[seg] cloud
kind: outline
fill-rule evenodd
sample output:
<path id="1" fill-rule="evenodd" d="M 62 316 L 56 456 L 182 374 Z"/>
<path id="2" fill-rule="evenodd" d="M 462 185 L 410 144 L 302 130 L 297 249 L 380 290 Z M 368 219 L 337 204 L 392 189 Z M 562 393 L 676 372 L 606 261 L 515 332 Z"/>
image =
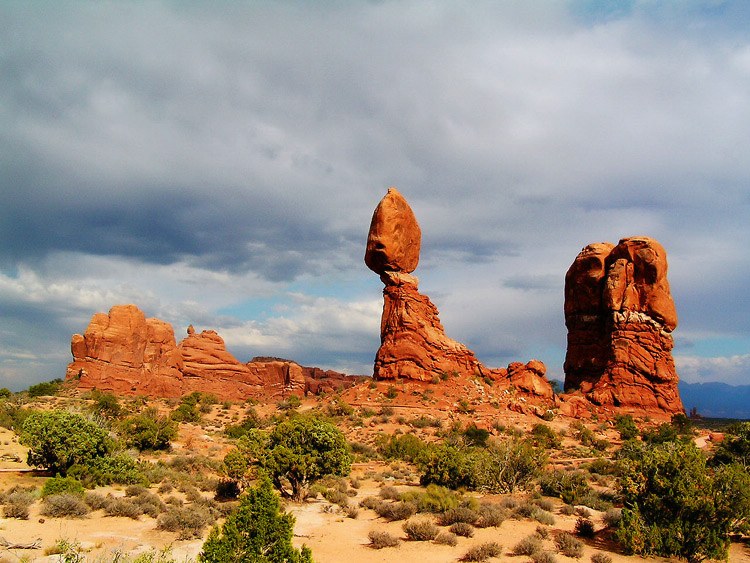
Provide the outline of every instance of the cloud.
<path id="1" fill-rule="evenodd" d="M 748 11 L 743 2 L 607 3 L 574 0 L 541 4 L 525 2 L 475 3 L 469 8 L 415 1 L 332 4 L 236 3 L 216 7 L 195 3 L 8 4 L 0 8 L 7 30 L 0 42 L 0 238 L 0 297 L 11 336 L 15 377 L 22 378 L 25 355 L 54 342 L 55 358 L 65 358 L 69 332 L 82 330 L 91 314 L 125 299 L 181 327 L 190 322 L 229 331 L 243 351 L 264 343 L 299 361 L 337 363 L 333 341 L 362 366 L 379 313 L 362 321 L 362 329 L 330 333 L 320 316 L 341 311 L 361 319 L 354 305 L 379 298 L 377 282 L 361 263 L 371 212 L 389 185 L 397 185 L 411 203 L 423 229 L 422 289 L 437 302 L 450 336 L 467 341 L 489 363 L 538 356 L 559 372 L 566 339 L 562 315 L 562 277 L 582 246 L 643 233 L 660 240 L 670 255 L 670 280 L 680 316 L 678 344 L 748 335 L 750 327 L 740 305 L 750 289 L 750 269 L 744 242 L 748 239 L 750 149 L 750 42 L 747 38 Z M 241 313 L 243 304 L 252 299 L 286 303 L 300 312 L 265 310 L 258 320 Z M 52 362 L 27 368 L 30 379 L 55 371 Z M 290 304 L 290 293 L 333 302 Z"/>
<path id="2" fill-rule="evenodd" d="M 750 385 L 750 354 L 743 354 L 724 357 L 703 357 L 684 355 L 675 355 L 675 361 L 677 370 L 681 379 L 689 383 L 703 383 L 713 381 L 720 381 L 733 385 Z"/>

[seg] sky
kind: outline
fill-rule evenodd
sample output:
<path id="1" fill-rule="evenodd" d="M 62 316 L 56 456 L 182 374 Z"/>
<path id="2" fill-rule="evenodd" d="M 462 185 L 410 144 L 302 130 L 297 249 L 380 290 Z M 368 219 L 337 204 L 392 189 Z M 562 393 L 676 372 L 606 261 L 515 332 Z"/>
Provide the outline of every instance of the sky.
<path id="1" fill-rule="evenodd" d="M 423 230 L 419 288 L 437 305 L 448 336 L 467 344 L 488 367 L 537 358 L 546 363 L 549 377 L 562 380 L 566 340 L 563 311 L 564 274 L 583 246 L 642 234 L 659 240 L 668 252 L 670 283 L 679 317 L 674 354 L 680 378 L 689 382 L 750 383 L 750 4 L 744 0 L 396 1 L 170 1 L 96 2 L 5 0 L 0 3 L 0 385 L 15 390 L 65 375 L 72 333 L 83 333 L 92 315 L 128 302 L 174 325 L 178 342 L 189 325 L 218 331 L 239 361 L 270 355 L 353 374 L 370 374 L 378 344 L 383 284 L 362 262 L 371 214 L 389 186 L 396 186 L 410 203 Z"/>

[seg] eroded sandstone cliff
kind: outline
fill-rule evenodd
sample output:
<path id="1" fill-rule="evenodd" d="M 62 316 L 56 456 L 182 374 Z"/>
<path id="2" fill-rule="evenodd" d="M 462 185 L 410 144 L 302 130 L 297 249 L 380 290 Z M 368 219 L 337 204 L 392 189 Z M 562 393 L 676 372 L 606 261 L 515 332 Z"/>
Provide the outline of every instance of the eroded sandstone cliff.
<path id="1" fill-rule="evenodd" d="M 210 393 L 224 400 L 244 400 L 251 397 L 278 397 L 335 390 L 351 385 L 356 379 L 336 372 L 301 366 L 294 362 L 277 358 L 256 358 L 244 364 L 227 351 L 224 340 L 213 329 L 197 333 L 191 325 L 185 338 L 177 345 L 171 324 L 155 318 L 147 318 L 136 305 L 116 305 L 107 313 L 95 313 L 84 334 L 74 334 L 71 341 L 73 360 L 68 366 L 66 378 L 77 382 L 79 388 L 113 392 L 119 394 L 161 397 L 178 397 L 194 391 Z"/>

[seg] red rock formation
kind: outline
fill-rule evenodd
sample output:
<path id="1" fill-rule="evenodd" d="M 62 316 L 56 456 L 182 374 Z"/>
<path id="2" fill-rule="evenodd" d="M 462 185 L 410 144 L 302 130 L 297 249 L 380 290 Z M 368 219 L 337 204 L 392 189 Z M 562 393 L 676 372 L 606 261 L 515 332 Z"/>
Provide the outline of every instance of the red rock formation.
<path id="1" fill-rule="evenodd" d="M 374 211 L 368 235 L 365 257 L 365 262 L 368 267 L 375 272 L 382 275 L 385 271 L 412 273 L 418 265 L 421 242 L 421 231 L 413 212 L 405 199 L 395 187 L 391 187 Z"/>
<path id="2" fill-rule="evenodd" d="M 84 388 L 117 389 L 125 393 L 141 392 L 150 395 L 176 396 L 180 394 L 183 362 L 175 343 L 174 333 L 170 324 L 157 319 L 146 319 L 144 314 L 134 305 L 114 306 L 108 314 L 100 313 L 94 315 L 84 335 L 76 334 L 72 336 L 71 349 L 74 359 L 68 367 L 66 378 L 78 380 L 78 385 Z"/>
<path id="3" fill-rule="evenodd" d="M 533 360 L 527 364 L 513 363 L 506 369 L 491 370 L 482 365 L 467 347 L 447 336 L 439 319 L 438 310 L 428 297 L 418 292 L 418 278 L 410 274 L 418 265 L 421 236 L 421 231 L 412 210 L 401 194 L 391 187 L 374 212 L 365 253 L 365 264 L 379 275 L 384 284 L 384 306 L 381 324 L 381 344 L 375 359 L 374 378 L 378 380 L 391 380 L 401 378 L 419 381 L 438 381 L 450 373 L 465 377 L 476 376 L 509 382 L 529 395 L 550 399 L 553 395 L 552 388 L 544 376 L 546 369 L 543 363 Z"/>
<path id="4" fill-rule="evenodd" d="M 176 346 L 172 325 L 158 319 L 148 318 L 134 305 L 113 306 L 108 314 L 98 313 L 94 315 L 84 335 L 76 334 L 71 339 L 71 349 L 74 359 L 68 367 L 66 378 L 77 381 L 78 387 L 129 395 L 135 394 L 159 397 L 178 397 L 196 391 L 214 394 L 222 400 L 244 400 L 251 397 L 278 397 L 336 390 L 352 385 L 357 379 L 336 372 L 304 367 L 292 361 L 273 358 L 256 358 L 244 365 L 227 351 L 223 340 L 215 331 L 207 330 L 197 334 L 191 324 L 186 338 Z"/>
<path id="5" fill-rule="evenodd" d="M 568 346 L 565 364 L 565 391 L 580 390 L 589 400 L 599 405 L 620 407 L 633 410 L 672 413 L 684 412 L 677 388 L 678 378 L 671 353 L 673 346 L 672 332 L 677 325 L 677 317 L 668 282 L 666 253 L 659 243 L 647 237 L 634 237 L 621 240 L 617 246 L 606 243 L 586 246 L 580 253 L 566 274 L 565 293 L 565 314 L 568 331 Z"/>
<path id="6" fill-rule="evenodd" d="M 261 394 L 264 382 L 258 373 L 253 371 L 246 365 L 240 362 L 226 350 L 224 341 L 214 330 L 205 330 L 197 335 L 191 324 L 188 330 L 187 337 L 181 341 L 178 347 L 184 362 L 183 375 L 184 381 L 183 394 L 195 391 L 200 391 L 215 394 L 223 399 L 240 400 Z"/>
<path id="7" fill-rule="evenodd" d="M 427 297 L 418 292 L 417 278 L 409 274 L 394 272 L 385 272 L 380 276 L 384 283 L 384 308 L 381 323 L 381 345 L 376 357 L 374 375 L 375 379 L 393 379 L 402 378 L 429 381 L 454 372 L 461 374 L 480 374 L 483 368 L 472 352 L 462 344 L 447 337 L 439 320 L 437 309 Z"/>

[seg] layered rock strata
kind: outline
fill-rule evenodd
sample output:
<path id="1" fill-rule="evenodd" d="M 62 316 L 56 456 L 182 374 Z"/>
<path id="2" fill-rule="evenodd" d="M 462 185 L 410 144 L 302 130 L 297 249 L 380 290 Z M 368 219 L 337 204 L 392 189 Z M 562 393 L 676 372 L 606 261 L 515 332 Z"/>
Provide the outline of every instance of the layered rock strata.
<path id="1" fill-rule="evenodd" d="M 527 364 L 513 363 L 506 369 L 489 369 L 481 364 L 470 349 L 447 336 L 439 319 L 438 310 L 428 297 L 419 292 L 417 278 L 411 274 L 418 265 L 421 240 L 421 231 L 413 212 L 406 199 L 392 186 L 373 212 L 365 255 L 365 264 L 378 275 L 384 284 L 384 305 L 381 323 L 381 342 L 374 364 L 374 378 L 380 380 L 406 379 L 420 381 L 438 381 L 452 375 L 465 376 L 478 376 L 509 383 L 529 394 L 552 399 L 552 388 L 544 376 L 546 369 L 542 363 L 535 360 Z"/>
<path id="2" fill-rule="evenodd" d="M 565 317 L 568 330 L 568 347 L 564 366 L 566 391 L 580 391 L 595 404 L 643 411 L 684 412 L 677 388 L 678 378 L 672 356 L 673 340 L 671 333 L 677 327 L 677 315 L 667 279 L 667 265 L 666 250 L 656 241 L 647 237 L 624 238 L 616 246 L 609 243 L 598 243 L 586 246 L 578 255 L 566 274 L 565 283 Z"/>
<path id="3" fill-rule="evenodd" d="M 135 394 L 158 397 L 178 397 L 196 390 L 213 394 L 223 400 L 244 400 L 251 397 L 277 397 L 337 390 L 351 385 L 356 379 L 337 372 L 301 366 L 294 362 L 277 358 L 255 358 L 247 363 L 242 363 L 226 350 L 225 342 L 215 331 L 207 330 L 197 333 L 191 325 L 186 338 L 176 345 L 173 328 L 169 323 L 153 318 L 148 318 L 134 305 L 113 306 L 108 314 L 98 313 L 94 315 L 85 333 L 73 335 L 71 342 L 73 361 L 67 368 L 66 378 L 77 382 L 77 387 L 130 395 Z"/>

